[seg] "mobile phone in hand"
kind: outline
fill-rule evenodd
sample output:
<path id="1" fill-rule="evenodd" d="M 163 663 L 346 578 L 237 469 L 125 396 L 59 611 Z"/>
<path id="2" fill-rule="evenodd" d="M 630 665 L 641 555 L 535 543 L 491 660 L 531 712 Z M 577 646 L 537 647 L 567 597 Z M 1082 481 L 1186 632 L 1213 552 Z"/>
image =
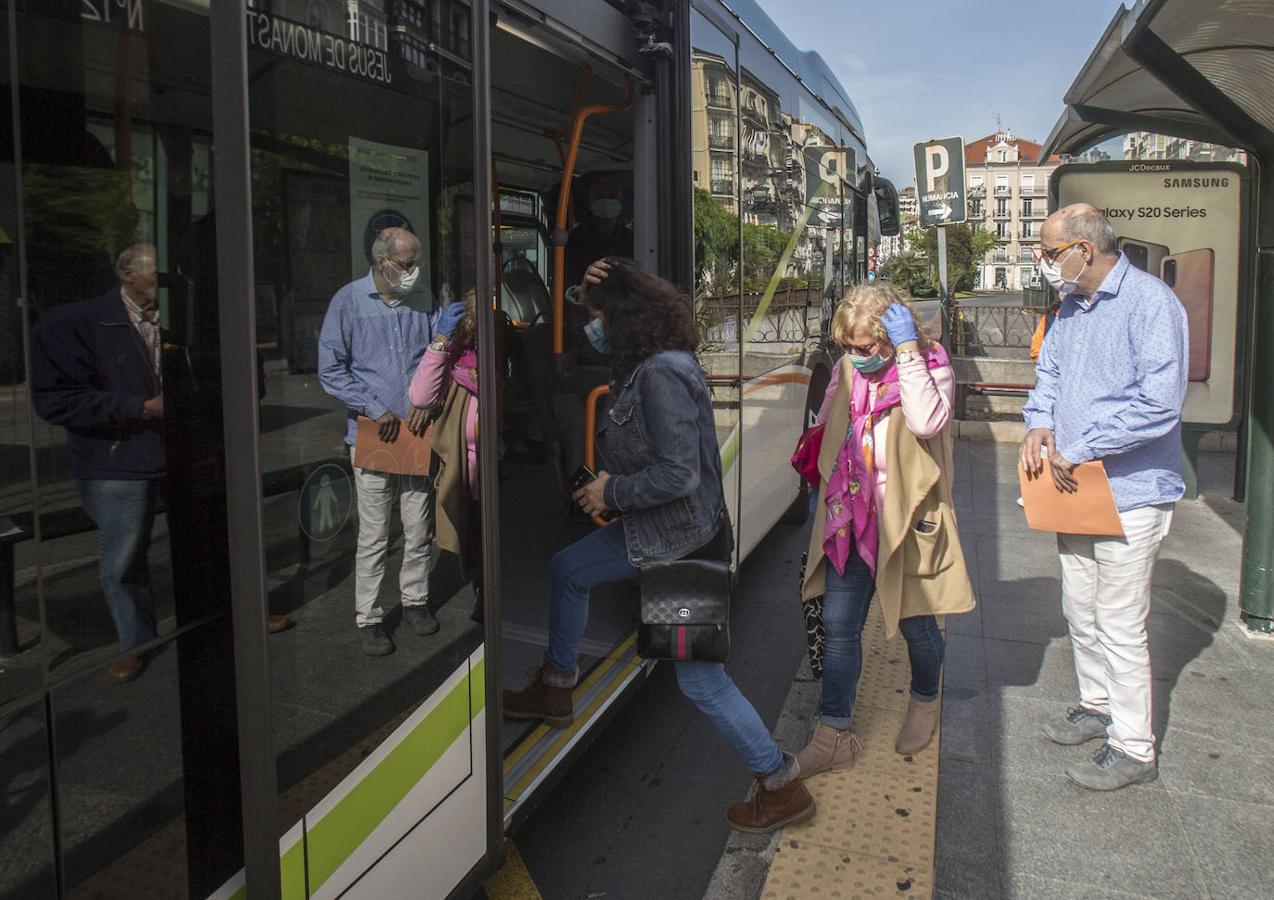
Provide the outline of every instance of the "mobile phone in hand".
<path id="1" fill-rule="evenodd" d="M 570 486 L 570 493 L 573 494 L 597 478 L 597 475 L 587 465 L 580 465 L 571 477 L 569 484 Z"/>

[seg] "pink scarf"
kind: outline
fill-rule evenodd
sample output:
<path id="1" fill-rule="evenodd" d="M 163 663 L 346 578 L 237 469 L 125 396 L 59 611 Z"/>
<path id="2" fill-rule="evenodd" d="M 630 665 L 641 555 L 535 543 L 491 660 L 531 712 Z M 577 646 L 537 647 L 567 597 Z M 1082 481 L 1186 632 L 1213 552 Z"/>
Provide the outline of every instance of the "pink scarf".
<path id="1" fill-rule="evenodd" d="M 455 382 L 474 397 L 478 397 L 477 376 L 477 358 L 475 350 L 470 348 L 462 352 L 455 360 L 450 371 L 450 375 Z"/>
<path id="2" fill-rule="evenodd" d="M 871 379 L 853 369 L 851 379 L 850 427 L 840 450 L 826 492 L 826 518 L 823 551 L 838 573 L 844 574 L 851 550 L 855 547 L 871 573 L 875 577 L 879 537 L 878 512 L 876 508 L 874 428 L 880 417 L 901 402 L 897 367 L 892 361 L 875 381 L 878 387 L 875 403 L 869 403 Z M 930 371 L 950 364 L 947 354 L 940 344 L 934 344 L 921 352 Z"/>

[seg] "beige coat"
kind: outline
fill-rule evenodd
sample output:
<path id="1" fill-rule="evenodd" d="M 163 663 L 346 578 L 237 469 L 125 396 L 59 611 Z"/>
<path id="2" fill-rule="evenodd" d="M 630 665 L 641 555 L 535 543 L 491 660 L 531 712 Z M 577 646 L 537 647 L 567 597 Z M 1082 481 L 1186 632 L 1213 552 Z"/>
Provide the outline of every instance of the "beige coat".
<path id="1" fill-rule="evenodd" d="M 954 464 L 953 440 L 948 426 L 929 440 L 917 438 L 907 426 L 900 405 L 890 410 L 885 453 L 889 476 L 884 500 L 879 507 L 879 542 L 876 581 L 877 598 L 883 611 L 886 637 L 893 638 L 899 619 L 928 614 L 945 615 L 971 611 L 976 603 L 958 534 L 952 491 Z M 809 548 L 806 576 L 802 592 L 804 599 L 824 594 L 827 562 L 823 549 L 826 490 L 842 441 L 825 439 L 818 458 L 821 481 Z M 846 373 L 829 403 L 824 433 L 829 436 L 845 435 L 848 430 L 851 380 Z"/>

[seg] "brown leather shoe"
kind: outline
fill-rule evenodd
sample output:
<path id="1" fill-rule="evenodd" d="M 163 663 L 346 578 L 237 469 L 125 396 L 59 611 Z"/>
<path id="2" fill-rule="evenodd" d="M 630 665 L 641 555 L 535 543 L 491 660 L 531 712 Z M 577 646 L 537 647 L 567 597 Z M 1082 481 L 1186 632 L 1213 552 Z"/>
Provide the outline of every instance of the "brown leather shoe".
<path id="1" fill-rule="evenodd" d="M 750 833 L 767 834 L 789 825 L 805 821 L 815 815 L 816 809 L 815 801 L 800 777 L 795 777 L 784 786 L 773 791 L 766 790 L 762 779 L 756 779 L 753 796 L 748 800 L 731 806 L 726 814 L 727 823 L 736 830 Z"/>
<path id="2" fill-rule="evenodd" d="M 286 615 L 268 615 L 267 620 L 267 627 L 270 634 L 278 633 L 286 630 L 292 627 L 295 623 Z"/>
<path id="3" fill-rule="evenodd" d="M 116 684 L 124 684 L 137 678 L 143 671 L 145 667 L 144 661 L 137 656 L 119 661 L 107 667 L 104 673 L 107 680 Z"/>
<path id="4" fill-rule="evenodd" d="M 552 727 L 565 728 L 574 722 L 572 687 L 551 685 L 546 683 L 543 668 L 532 670 L 530 683 L 521 691 L 503 690 L 503 712 L 505 717 L 512 719 L 542 719 Z"/>

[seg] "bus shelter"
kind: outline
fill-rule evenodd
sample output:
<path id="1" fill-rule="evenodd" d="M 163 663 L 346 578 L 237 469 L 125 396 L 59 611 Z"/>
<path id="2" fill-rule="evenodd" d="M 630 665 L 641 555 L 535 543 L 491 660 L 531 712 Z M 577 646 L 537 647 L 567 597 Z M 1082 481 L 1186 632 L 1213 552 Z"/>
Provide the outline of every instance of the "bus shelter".
<path id="1" fill-rule="evenodd" d="M 1274 164 L 1274 7 L 1257 1 L 1202 5 L 1188 0 L 1142 0 L 1130 9 L 1120 8 L 1064 97 L 1066 108 L 1046 142 L 1045 156 L 1055 153 L 1077 154 L 1115 135 L 1141 130 L 1246 149 L 1257 187 L 1249 236 L 1241 250 L 1250 276 L 1239 306 L 1246 306 L 1247 328 L 1238 331 L 1236 352 L 1240 418 L 1239 484 L 1247 493 L 1247 515 L 1242 564 L 1241 605 L 1250 631 L 1274 634 L 1274 386 L 1274 358 L 1267 350 L 1274 341 L 1274 191 L 1262 170 Z"/>

